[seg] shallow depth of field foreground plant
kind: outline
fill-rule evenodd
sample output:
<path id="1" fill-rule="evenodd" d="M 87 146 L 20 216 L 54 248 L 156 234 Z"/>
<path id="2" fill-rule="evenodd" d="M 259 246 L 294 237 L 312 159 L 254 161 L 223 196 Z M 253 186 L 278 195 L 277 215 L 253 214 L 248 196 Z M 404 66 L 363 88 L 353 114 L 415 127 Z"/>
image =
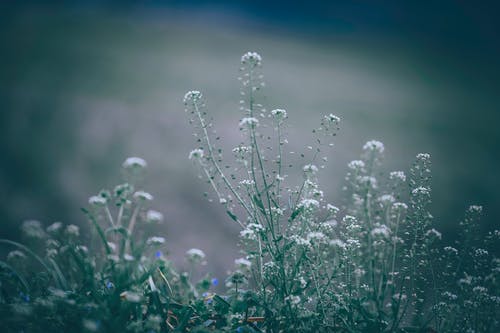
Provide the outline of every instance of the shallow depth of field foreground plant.
<path id="1" fill-rule="evenodd" d="M 284 135 L 288 117 L 287 111 L 279 108 L 268 111 L 258 101 L 263 86 L 260 55 L 249 51 L 241 59 L 241 120 L 239 124 L 244 140 L 232 150 L 233 163 L 223 160 L 221 149 L 215 145 L 218 139 L 206 112 L 203 94 L 192 90 L 184 96 L 185 107 L 195 131 L 196 146 L 188 155 L 212 188 L 217 201 L 226 211 L 230 221 L 239 225 L 242 256 L 234 261 L 234 268 L 225 281 L 225 293 L 214 293 L 214 286 L 223 282 L 209 276 L 194 282 L 192 271 L 206 259 L 202 250 L 192 249 L 185 253 L 192 272 L 177 272 L 164 249 L 165 239 L 154 234 L 163 218 L 161 213 L 150 209 L 152 195 L 139 188 L 146 161 L 139 158 L 128 158 L 123 165 L 125 181 L 110 191 L 104 190 L 89 199 L 89 207 L 83 209 L 91 225 L 92 235 L 82 238 L 78 226 L 55 223 L 45 228 L 39 222 L 27 221 L 22 226 L 28 245 L 0 239 L 0 245 L 13 248 L 5 260 L 0 261 L 0 307 L 2 331 L 25 332 L 316 332 L 500 332 L 499 259 L 494 255 L 500 236 L 498 229 L 481 238 L 477 229 L 483 207 L 474 205 L 469 207 L 460 223 L 461 239 L 454 244 L 443 244 L 440 232 L 435 229 L 429 207 L 431 200 L 431 163 L 429 154 L 419 153 L 409 172 L 393 171 L 382 177 L 380 168 L 385 148 L 381 142 L 372 140 L 363 145 L 360 159 L 349 162 L 342 204 L 328 203 L 318 180 L 327 160 L 327 154 L 339 129 L 340 118 L 332 114 L 324 116 L 313 131 L 316 139 L 304 154 L 287 154 L 287 140 Z M 296 165 L 303 175 L 296 180 L 286 172 Z"/>

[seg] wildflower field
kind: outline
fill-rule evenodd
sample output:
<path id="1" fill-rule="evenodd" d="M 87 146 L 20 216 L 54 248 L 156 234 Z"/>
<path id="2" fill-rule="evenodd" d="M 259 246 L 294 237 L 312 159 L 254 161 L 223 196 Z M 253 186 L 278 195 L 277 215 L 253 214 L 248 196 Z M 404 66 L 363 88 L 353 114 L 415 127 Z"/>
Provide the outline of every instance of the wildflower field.
<path id="1" fill-rule="evenodd" d="M 470 205 L 459 222 L 461 236 L 455 243 L 447 244 L 435 225 L 429 208 L 432 198 L 431 175 L 431 155 L 419 152 L 406 170 L 384 172 L 381 166 L 385 156 L 392 156 L 381 141 L 370 140 L 360 148 L 360 158 L 349 162 L 342 189 L 345 196 L 338 202 L 330 202 L 323 191 L 329 184 L 321 179 L 330 157 L 335 156 L 336 135 L 342 135 L 342 120 L 335 114 L 324 114 L 312 131 L 313 137 L 304 152 L 291 152 L 288 146 L 287 125 L 294 117 L 285 104 L 271 107 L 262 102 L 262 92 L 265 88 L 261 55 L 250 51 L 241 57 L 239 80 L 241 85 L 239 126 L 242 141 L 233 143 L 232 151 L 222 151 L 216 123 L 212 123 L 204 94 L 196 90 L 187 92 L 182 101 L 194 136 L 193 149 L 186 153 L 185 165 L 211 189 L 205 196 L 226 213 L 227 222 L 240 226 L 239 238 L 230 241 L 239 244 L 241 252 L 230 272 L 210 271 L 210 257 L 195 245 L 185 253 L 186 266 L 178 267 L 169 255 L 169 236 L 162 235 L 159 226 L 166 221 L 153 197 L 143 186 L 148 163 L 140 157 L 126 157 L 121 167 L 124 181 L 113 188 L 101 190 L 89 199 L 82 211 L 89 223 L 91 234 L 84 234 L 77 225 L 58 222 L 45 226 L 37 221 L 26 221 L 21 226 L 25 242 L 0 239 L 0 245 L 10 250 L 0 261 L 0 332 L 368 332 L 500 332 L 500 260 L 498 254 L 500 231 L 495 229 L 481 235 L 480 224 L 483 207 Z"/>

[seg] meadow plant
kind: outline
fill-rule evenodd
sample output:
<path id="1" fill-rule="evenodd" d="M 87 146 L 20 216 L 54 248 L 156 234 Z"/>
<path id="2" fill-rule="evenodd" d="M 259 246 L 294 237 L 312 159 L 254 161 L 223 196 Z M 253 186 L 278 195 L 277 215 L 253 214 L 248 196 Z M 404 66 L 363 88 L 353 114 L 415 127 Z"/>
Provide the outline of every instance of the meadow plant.
<path id="1" fill-rule="evenodd" d="M 283 107 L 267 110 L 260 102 L 260 93 L 264 86 L 261 55 L 249 51 L 241 57 L 241 118 L 238 124 L 244 139 L 229 153 L 234 157 L 230 163 L 225 160 L 201 92 L 192 90 L 184 96 L 185 109 L 195 130 L 196 147 L 187 155 L 212 188 L 217 202 L 240 228 L 239 236 L 242 252 L 225 280 L 225 291 L 219 295 L 214 288 L 223 282 L 208 275 L 195 282 L 194 274 L 207 258 L 202 249 L 192 248 L 185 253 L 190 272 L 180 272 L 175 269 L 166 250 L 167 239 L 157 234 L 164 214 L 150 208 L 154 197 L 140 187 L 148 163 L 136 156 L 126 159 L 122 167 L 125 182 L 89 198 L 88 207 L 82 209 L 89 221 L 90 233 L 83 234 L 78 226 L 56 222 L 46 227 L 36 220 L 22 223 L 22 231 L 28 246 L 9 240 L 0 240 L 1 245 L 12 249 L 0 263 L 0 308 L 2 332 L 317 332 L 499 332 L 499 288 L 500 259 L 496 256 L 500 233 L 496 229 L 482 238 L 478 230 L 482 206 L 469 206 L 460 225 L 461 235 L 455 244 L 444 244 L 428 209 L 432 199 L 430 154 L 420 153 L 408 173 L 395 171 L 384 174 L 381 167 L 386 150 L 382 142 L 371 140 L 364 145 L 359 159 L 348 162 L 344 188 L 344 202 L 337 204 L 329 202 L 323 192 L 319 177 L 324 173 L 329 151 L 340 128 L 340 118 L 332 114 L 323 115 L 314 131 L 314 143 L 297 159 L 297 154 L 287 153 L 286 128 L 289 114 Z M 295 179 L 290 175 L 294 167 L 302 175 Z"/>

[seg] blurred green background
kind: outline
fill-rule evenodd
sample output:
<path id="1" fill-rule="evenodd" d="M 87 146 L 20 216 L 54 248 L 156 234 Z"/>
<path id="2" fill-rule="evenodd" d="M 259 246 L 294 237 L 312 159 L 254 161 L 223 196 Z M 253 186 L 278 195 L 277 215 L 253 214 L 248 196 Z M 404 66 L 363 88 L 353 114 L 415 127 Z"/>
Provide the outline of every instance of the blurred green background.
<path id="1" fill-rule="evenodd" d="M 195 143 L 181 102 L 186 90 L 197 89 L 202 91 L 228 150 L 242 140 L 237 124 L 241 116 L 238 109 L 239 85 L 237 79 L 240 56 L 249 49 L 263 54 L 266 88 L 262 102 L 269 108 L 284 107 L 289 113 L 288 133 L 291 150 L 303 150 L 312 140 L 311 132 L 323 114 L 335 113 L 344 120 L 329 166 L 320 176 L 328 201 L 338 204 L 347 162 L 358 157 L 364 142 L 374 138 L 386 143 L 386 170 L 407 170 L 417 152 L 430 152 L 433 158 L 433 210 L 437 228 L 454 238 L 457 224 L 469 204 L 484 204 L 483 230 L 498 228 L 500 199 L 499 152 L 500 32 L 493 5 L 447 0 L 425 5 L 409 2 L 309 2 L 175 1 L 80 1 L 36 2 L 0 3 L 0 237 L 19 238 L 18 226 L 25 219 L 37 219 L 47 224 L 57 221 L 87 225 L 79 208 L 87 205 L 87 198 L 103 188 L 111 188 L 121 180 L 119 167 L 127 156 L 140 156 L 150 162 L 145 188 L 155 196 L 154 207 L 166 215 L 161 234 L 169 240 L 168 248 L 176 259 L 192 246 L 204 249 L 215 269 L 227 268 L 237 254 L 237 229 L 218 205 L 207 202 L 202 195 L 208 188 L 186 157 Z"/>

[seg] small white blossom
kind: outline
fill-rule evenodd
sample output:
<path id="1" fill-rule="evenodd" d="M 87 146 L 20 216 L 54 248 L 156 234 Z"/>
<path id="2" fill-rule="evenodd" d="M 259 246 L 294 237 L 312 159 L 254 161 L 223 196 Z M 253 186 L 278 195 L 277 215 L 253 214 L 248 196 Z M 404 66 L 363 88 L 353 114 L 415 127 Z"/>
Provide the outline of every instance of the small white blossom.
<path id="1" fill-rule="evenodd" d="M 397 202 L 393 204 L 393 208 L 394 210 L 398 210 L 402 211 L 408 209 L 408 207 L 405 203 L 399 202 Z"/>
<path id="2" fill-rule="evenodd" d="M 206 256 L 204 252 L 201 250 L 196 248 L 192 248 L 186 252 L 187 259 L 193 262 L 199 262 L 203 260 Z"/>
<path id="3" fill-rule="evenodd" d="M 430 195 L 430 189 L 426 187 L 421 186 L 412 190 L 412 194 L 415 195 L 423 195 L 427 196 Z"/>
<path id="4" fill-rule="evenodd" d="M 75 225 L 71 224 L 66 227 L 66 233 L 69 235 L 77 237 L 79 236 L 79 227 Z"/>
<path id="5" fill-rule="evenodd" d="M 285 118 L 287 117 L 287 113 L 286 110 L 282 109 L 275 109 L 271 111 L 271 114 L 276 118 L 280 120 Z"/>
<path id="6" fill-rule="evenodd" d="M 318 168 L 314 165 L 312 164 L 308 164 L 303 167 L 303 171 L 306 173 L 314 174 L 318 172 Z"/>
<path id="7" fill-rule="evenodd" d="M 360 171 L 361 170 L 365 167 L 365 163 L 361 160 L 354 160 L 348 163 L 348 168 L 352 170 Z"/>
<path id="8" fill-rule="evenodd" d="M 252 127 L 257 126 L 259 122 L 257 118 L 251 117 L 246 117 L 242 119 L 239 124 L 240 128 L 248 127 Z"/>
<path id="9" fill-rule="evenodd" d="M 386 238 L 388 238 L 390 234 L 390 230 L 387 226 L 382 224 L 382 225 L 379 226 L 374 228 L 371 232 L 371 235 L 375 237 L 376 236 L 380 236 Z"/>
<path id="10" fill-rule="evenodd" d="M 101 196 L 91 196 L 88 201 L 90 205 L 98 207 L 102 207 L 106 205 L 107 201 L 107 199 Z"/>
<path id="11" fill-rule="evenodd" d="M 148 201 L 152 201 L 153 200 L 153 196 L 150 194 L 144 191 L 138 191 L 134 193 L 133 196 L 136 200 Z"/>
<path id="12" fill-rule="evenodd" d="M 219 203 L 223 205 L 227 203 L 227 200 L 224 198 L 220 198 L 219 201 Z"/>
<path id="13" fill-rule="evenodd" d="M 385 148 L 382 142 L 374 140 L 372 140 L 367 142 L 366 142 L 364 146 L 363 145 L 363 150 L 366 151 L 374 152 L 383 153 Z"/>
<path id="14" fill-rule="evenodd" d="M 404 182 L 406 181 L 406 176 L 404 172 L 402 171 L 391 171 L 389 177 L 392 180 L 398 180 Z"/>
<path id="15" fill-rule="evenodd" d="M 346 249 L 346 245 L 342 240 L 338 239 L 332 239 L 334 240 L 330 240 L 329 245 L 333 247 L 336 247 L 342 249 Z"/>
<path id="16" fill-rule="evenodd" d="M 189 157 L 187 157 L 191 160 L 198 160 L 203 158 L 204 154 L 204 153 L 203 149 L 194 149 L 189 153 Z"/>
<path id="17" fill-rule="evenodd" d="M 247 240 L 255 240 L 256 238 L 255 231 L 247 228 L 240 231 L 240 237 Z"/>
<path id="18" fill-rule="evenodd" d="M 63 224 L 60 222 L 55 222 L 46 228 L 46 230 L 47 232 L 52 234 L 56 233 L 60 230 L 62 229 Z"/>
<path id="19" fill-rule="evenodd" d="M 417 153 L 416 159 L 423 162 L 427 162 L 430 161 L 430 154 L 426 153 L 419 153 L 418 155 Z"/>
<path id="20" fill-rule="evenodd" d="M 300 304 L 301 300 L 300 296 L 296 295 L 290 295 L 286 297 L 285 296 L 285 301 L 289 302 L 294 305 Z"/>
<path id="21" fill-rule="evenodd" d="M 394 196 L 389 194 L 386 194 L 379 197 L 379 201 L 384 204 L 390 204 L 395 202 L 395 200 Z"/>
<path id="22" fill-rule="evenodd" d="M 310 244 L 309 240 L 303 238 L 295 235 L 290 238 L 290 239 L 296 243 L 297 245 L 306 246 L 310 246 Z"/>
<path id="23" fill-rule="evenodd" d="M 43 238 L 45 235 L 45 233 L 40 222 L 35 220 L 27 220 L 29 221 L 24 221 L 21 228 L 24 234 L 28 236 L 28 237 L 37 238 Z"/>
<path id="24" fill-rule="evenodd" d="M 326 208 L 330 214 L 336 215 L 339 211 L 339 208 L 331 204 L 327 204 L 326 207 Z"/>
<path id="25" fill-rule="evenodd" d="M 251 266 L 251 262 L 248 260 L 244 258 L 239 258 L 234 261 L 235 265 L 241 269 L 249 269 Z"/>
<path id="26" fill-rule="evenodd" d="M 120 294 L 120 298 L 125 301 L 127 301 L 133 303 L 140 303 L 142 299 L 141 295 L 137 293 L 129 291 L 125 291 Z"/>
<path id="27" fill-rule="evenodd" d="M 255 184 L 253 180 L 243 179 L 245 180 L 240 181 L 239 183 L 240 185 L 249 186 L 253 186 Z"/>
<path id="28" fill-rule="evenodd" d="M 320 205 L 318 201 L 314 199 L 303 199 L 299 204 L 300 207 L 302 207 L 307 210 L 312 210 L 315 208 L 319 208 Z"/>
<path id="29" fill-rule="evenodd" d="M 469 205 L 468 211 L 472 213 L 481 213 L 483 209 L 483 207 L 479 205 L 471 205 L 470 207 Z"/>
<path id="30" fill-rule="evenodd" d="M 163 221 L 163 214 L 157 211 L 153 210 L 148 210 L 146 214 L 146 221 L 152 223 L 159 223 Z"/>
<path id="31" fill-rule="evenodd" d="M 241 62 L 242 64 L 249 63 L 254 66 L 259 66 L 261 65 L 262 57 L 256 52 L 246 52 L 241 58 Z"/>
<path id="32" fill-rule="evenodd" d="M 11 261 L 17 260 L 21 260 L 26 258 L 26 255 L 22 252 L 18 250 L 14 250 L 10 252 L 9 252 L 7 256 L 7 260 Z"/>
<path id="33" fill-rule="evenodd" d="M 311 232 L 307 234 L 307 239 L 310 241 L 321 241 L 325 239 L 325 235 L 321 232 Z"/>
<path id="34" fill-rule="evenodd" d="M 122 166 L 126 169 L 130 169 L 132 168 L 137 169 L 146 168 L 147 166 L 147 164 L 145 160 L 141 158 L 137 157 L 129 157 L 123 162 Z"/>
<path id="35" fill-rule="evenodd" d="M 276 215 L 279 216 L 283 216 L 284 212 L 284 210 L 278 207 L 271 207 L 271 212 Z"/>
<path id="36" fill-rule="evenodd" d="M 337 124 L 339 123 L 341 119 L 337 116 L 330 113 L 329 115 L 325 116 L 325 119 L 329 121 L 330 122 Z"/>
<path id="37" fill-rule="evenodd" d="M 458 255 L 458 250 L 456 248 L 449 246 L 447 246 L 443 248 L 445 252 L 450 253 L 448 254 Z"/>
<path id="38" fill-rule="evenodd" d="M 196 90 L 191 90 L 193 91 L 188 91 L 184 96 L 183 100 L 184 104 L 189 104 L 187 103 L 192 102 L 194 103 L 200 100 L 201 100 L 202 96 L 201 92 Z"/>
<path id="39" fill-rule="evenodd" d="M 165 243 L 165 239 L 164 237 L 152 236 L 154 237 L 149 237 L 146 242 L 147 245 L 161 245 Z"/>
<path id="40" fill-rule="evenodd" d="M 434 237 L 438 239 L 441 239 L 442 235 L 440 232 L 433 228 L 429 230 L 425 233 L 426 238 L 427 237 Z"/>

